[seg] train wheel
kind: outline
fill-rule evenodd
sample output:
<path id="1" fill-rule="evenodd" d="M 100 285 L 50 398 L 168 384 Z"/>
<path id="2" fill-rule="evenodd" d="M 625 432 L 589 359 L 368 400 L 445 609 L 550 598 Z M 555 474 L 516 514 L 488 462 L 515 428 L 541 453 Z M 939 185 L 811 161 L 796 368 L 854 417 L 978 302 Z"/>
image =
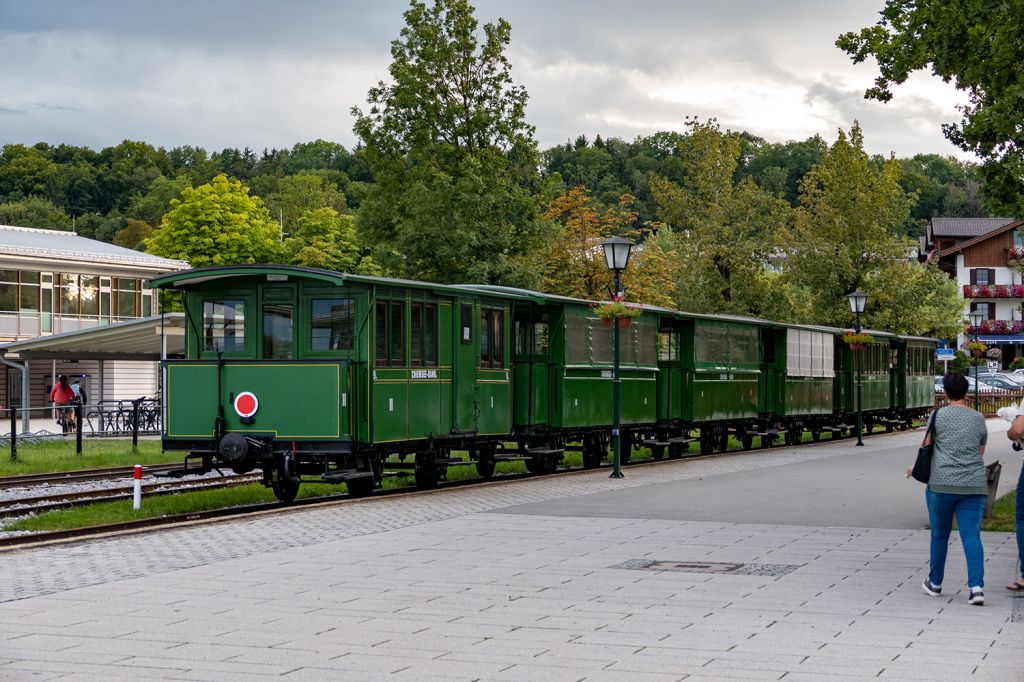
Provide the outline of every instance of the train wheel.
<path id="1" fill-rule="evenodd" d="M 353 497 L 364 497 L 369 496 L 373 492 L 375 485 L 374 477 L 364 477 L 350 480 L 346 482 L 350 496 Z"/>
<path id="2" fill-rule="evenodd" d="M 668 459 L 678 459 L 682 458 L 688 447 L 687 445 L 677 444 L 673 444 L 668 447 Z"/>
<path id="3" fill-rule="evenodd" d="M 285 459 L 276 467 L 271 476 L 271 487 L 276 498 L 280 501 L 287 504 L 293 502 L 297 495 L 300 485 L 299 481 L 292 471 L 294 465 L 290 459 Z"/>
<path id="4" fill-rule="evenodd" d="M 710 427 L 701 428 L 699 443 L 700 443 L 700 451 L 702 455 L 707 455 L 713 453 L 714 443 L 713 435 Z"/>
<path id="5" fill-rule="evenodd" d="M 659 461 L 663 459 L 665 455 L 665 446 L 652 446 L 650 449 L 653 460 Z"/>
<path id="6" fill-rule="evenodd" d="M 721 427 L 717 438 L 718 442 L 718 450 L 724 454 L 728 449 L 729 443 L 729 436 L 728 429 L 724 427 Z"/>
<path id="7" fill-rule="evenodd" d="M 752 448 L 753 442 L 753 436 L 745 430 L 740 434 L 740 441 L 743 449 L 748 450 Z"/>
<path id="8" fill-rule="evenodd" d="M 607 447 L 603 444 L 599 434 L 589 434 L 584 437 L 583 443 L 582 460 L 584 469 L 592 469 L 599 466 L 607 451 Z"/>
<path id="9" fill-rule="evenodd" d="M 416 454 L 414 474 L 417 488 L 424 490 L 432 489 L 436 487 L 440 479 L 439 468 L 434 459 L 434 453 L 430 452 Z"/>
<path id="10" fill-rule="evenodd" d="M 799 444 L 802 438 L 802 428 L 800 424 L 793 424 L 786 430 L 785 437 L 785 441 L 788 446 L 793 446 Z"/>
<path id="11" fill-rule="evenodd" d="M 819 428 L 815 428 L 811 430 L 811 437 L 813 442 L 820 442 L 821 432 Z"/>
<path id="12" fill-rule="evenodd" d="M 494 475 L 496 464 L 493 446 L 489 446 L 485 445 L 478 450 L 476 468 L 479 476 L 489 481 Z"/>

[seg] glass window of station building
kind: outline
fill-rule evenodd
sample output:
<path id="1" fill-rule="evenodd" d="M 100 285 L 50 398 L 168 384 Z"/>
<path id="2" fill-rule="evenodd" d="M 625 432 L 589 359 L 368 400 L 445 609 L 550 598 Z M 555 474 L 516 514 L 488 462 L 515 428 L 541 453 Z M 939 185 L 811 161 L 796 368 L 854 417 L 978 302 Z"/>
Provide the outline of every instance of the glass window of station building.
<path id="1" fill-rule="evenodd" d="M 6 269 L 0 271 L 0 339 L 23 338 L 74 331 L 152 315 L 156 309 L 155 294 L 148 286 L 148 280 L 135 277 L 121 277 L 61 272 Z"/>

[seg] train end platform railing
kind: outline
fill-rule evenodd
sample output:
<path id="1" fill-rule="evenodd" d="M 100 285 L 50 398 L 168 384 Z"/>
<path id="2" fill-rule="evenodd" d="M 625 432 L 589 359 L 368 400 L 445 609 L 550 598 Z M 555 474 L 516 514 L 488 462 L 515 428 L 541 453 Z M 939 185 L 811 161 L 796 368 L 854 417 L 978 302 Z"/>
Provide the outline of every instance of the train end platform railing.
<path id="1" fill-rule="evenodd" d="M 107 400 L 94 404 L 57 406 L 0 408 L 0 414 L 7 419 L 0 419 L 0 448 L 9 447 L 11 460 L 17 460 L 17 449 L 19 444 L 26 444 L 55 441 L 73 441 L 76 454 L 82 454 L 82 443 L 84 438 L 122 438 L 131 437 L 133 448 L 137 447 L 139 436 L 159 435 L 161 428 L 161 407 L 158 398 L 141 397 L 133 400 Z"/>

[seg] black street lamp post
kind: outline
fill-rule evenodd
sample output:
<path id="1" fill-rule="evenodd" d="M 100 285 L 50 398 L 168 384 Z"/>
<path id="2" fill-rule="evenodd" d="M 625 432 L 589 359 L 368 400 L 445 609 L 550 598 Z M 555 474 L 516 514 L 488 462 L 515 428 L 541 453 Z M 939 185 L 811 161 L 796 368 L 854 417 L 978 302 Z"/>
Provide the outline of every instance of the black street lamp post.
<path id="1" fill-rule="evenodd" d="M 624 477 L 621 471 L 620 411 L 620 327 L 618 319 L 613 318 L 613 353 L 614 357 L 613 372 L 613 423 L 612 427 L 613 467 L 611 478 L 620 478 Z M 620 237 L 612 237 L 601 243 L 608 267 L 614 274 L 614 298 L 622 301 L 623 295 L 621 284 L 621 272 L 626 269 L 634 242 Z"/>
<path id="2" fill-rule="evenodd" d="M 980 353 L 972 350 L 972 355 L 974 356 L 973 363 L 975 370 L 973 379 L 975 384 L 975 410 L 979 410 L 980 401 L 979 394 L 980 377 L 979 362 Z M 979 331 L 985 316 L 979 311 L 971 311 L 968 316 L 973 330 L 975 344 L 979 342 Z"/>
<path id="3" fill-rule="evenodd" d="M 862 360 L 860 351 L 854 351 L 856 359 L 856 420 L 857 446 L 863 446 L 862 433 L 863 428 L 862 407 Z M 860 291 L 855 291 L 847 295 L 851 309 L 855 314 L 855 327 L 857 335 L 861 333 L 860 316 L 864 311 L 868 294 Z"/>

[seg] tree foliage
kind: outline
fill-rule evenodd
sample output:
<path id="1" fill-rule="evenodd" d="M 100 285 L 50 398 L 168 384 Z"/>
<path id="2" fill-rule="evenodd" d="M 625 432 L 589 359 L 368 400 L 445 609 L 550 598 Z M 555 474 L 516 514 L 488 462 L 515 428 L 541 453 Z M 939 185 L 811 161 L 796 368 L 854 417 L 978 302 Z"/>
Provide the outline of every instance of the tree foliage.
<path id="1" fill-rule="evenodd" d="M 864 96 L 884 102 L 891 100 L 893 86 L 901 84 L 914 72 L 925 69 L 967 94 L 968 104 L 959 107 L 962 120 L 942 126 L 946 137 L 957 146 L 982 158 L 986 192 L 996 203 L 996 209 L 1020 213 L 1024 202 L 1024 128 L 1021 124 L 1021 113 L 1024 109 L 1024 71 L 1019 67 L 1024 58 L 1024 45 L 1020 38 L 1024 30 L 1024 0 L 963 0 L 956 2 L 941 0 L 886 0 L 877 25 L 841 35 L 835 43 L 858 64 L 872 56 L 878 63 L 879 75 Z"/>
<path id="2" fill-rule="evenodd" d="M 658 204 L 660 217 L 671 226 L 676 235 L 679 266 L 675 300 L 682 309 L 698 312 L 713 312 L 782 317 L 788 316 L 784 302 L 765 295 L 767 268 L 777 251 L 786 227 L 790 209 L 786 202 L 760 188 L 749 177 L 736 182 L 735 178 L 741 152 L 740 140 L 736 135 L 722 132 L 714 121 L 702 122 L 693 119 L 687 123 L 691 134 L 679 144 L 686 174 L 682 186 L 656 176 L 650 179 L 652 193 Z"/>
<path id="3" fill-rule="evenodd" d="M 956 338 L 963 328 L 963 300 L 958 282 L 952 279 L 934 265 L 924 267 L 915 262 L 900 260 L 873 271 L 867 275 L 864 287 L 869 294 L 863 323 L 870 328 L 885 329 L 898 333 L 943 338 Z"/>
<path id="4" fill-rule="evenodd" d="M 149 252 L 163 257 L 186 260 L 194 267 L 246 263 L 274 262 L 278 254 L 278 227 L 259 198 L 249 196 L 249 190 L 238 181 L 231 182 L 223 175 L 218 175 L 210 183 L 194 188 L 184 188 L 179 199 L 171 199 L 171 211 L 164 215 L 160 227 L 146 243 Z"/>
<path id="5" fill-rule="evenodd" d="M 794 217 L 793 239 L 787 254 L 787 275 L 793 286 L 801 289 L 807 302 L 806 318 L 800 321 L 846 327 L 852 320 L 845 295 L 860 288 L 872 294 L 868 285 L 876 272 L 908 259 L 913 245 L 911 241 L 899 235 L 900 227 L 908 216 L 912 200 L 903 191 L 898 182 L 899 164 L 892 159 L 877 167 L 863 150 L 863 135 L 856 123 L 848 135 L 840 129 L 837 141 L 829 148 L 819 164 L 805 176 L 801 189 L 800 202 Z"/>
<path id="6" fill-rule="evenodd" d="M 357 243 L 355 224 L 352 216 L 340 214 L 332 207 L 321 207 L 304 213 L 295 223 L 295 234 L 284 241 L 282 249 L 282 261 L 289 264 L 344 272 L 375 275 L 380 273 L 379 269 L 363 252 Z"/>
<path id="7" fill-rule="evenodd" d="M 405 15 L 406 25 L 392 45 L 391 83 L 381 82 L 368 92 L 369 111 L 354 109 L 356 133 L 365 147 L 365 156 L 376 181 L 368 187 L 357 221 L 368 242 L 376 244 L 380 262 L 392 273 L 443 282 L 467 281 L 504 282 L 513 279 L 512 263 L 527 247 L 536 229 L 539 204 L 536 194 L 536 153 L 532 127 L 525 122 L 526 90 L 512 82 L 510 65 L 504 53 L 511 35 L 508 22 L 486 23 L 480 36 L 473 8 L 464 0 L 436 0 L 432 6 L 414 1 Z"/>
<path id="8" fill-rule="evenodd" d="M 324 208 L 331 208 L 336 214 L 347 210 L 345 197 L 336 186 L 327 181 L 323 176 L 304 171 L 298 174 L 283 177 L 278 181 L 276 190 L 266 196 L 266 203 L 272 217 L 282 220 L 284 233 L 288 235 L 293 234 L 301 227 L 299 223 L 303 216 L 309 212 Z"/>

